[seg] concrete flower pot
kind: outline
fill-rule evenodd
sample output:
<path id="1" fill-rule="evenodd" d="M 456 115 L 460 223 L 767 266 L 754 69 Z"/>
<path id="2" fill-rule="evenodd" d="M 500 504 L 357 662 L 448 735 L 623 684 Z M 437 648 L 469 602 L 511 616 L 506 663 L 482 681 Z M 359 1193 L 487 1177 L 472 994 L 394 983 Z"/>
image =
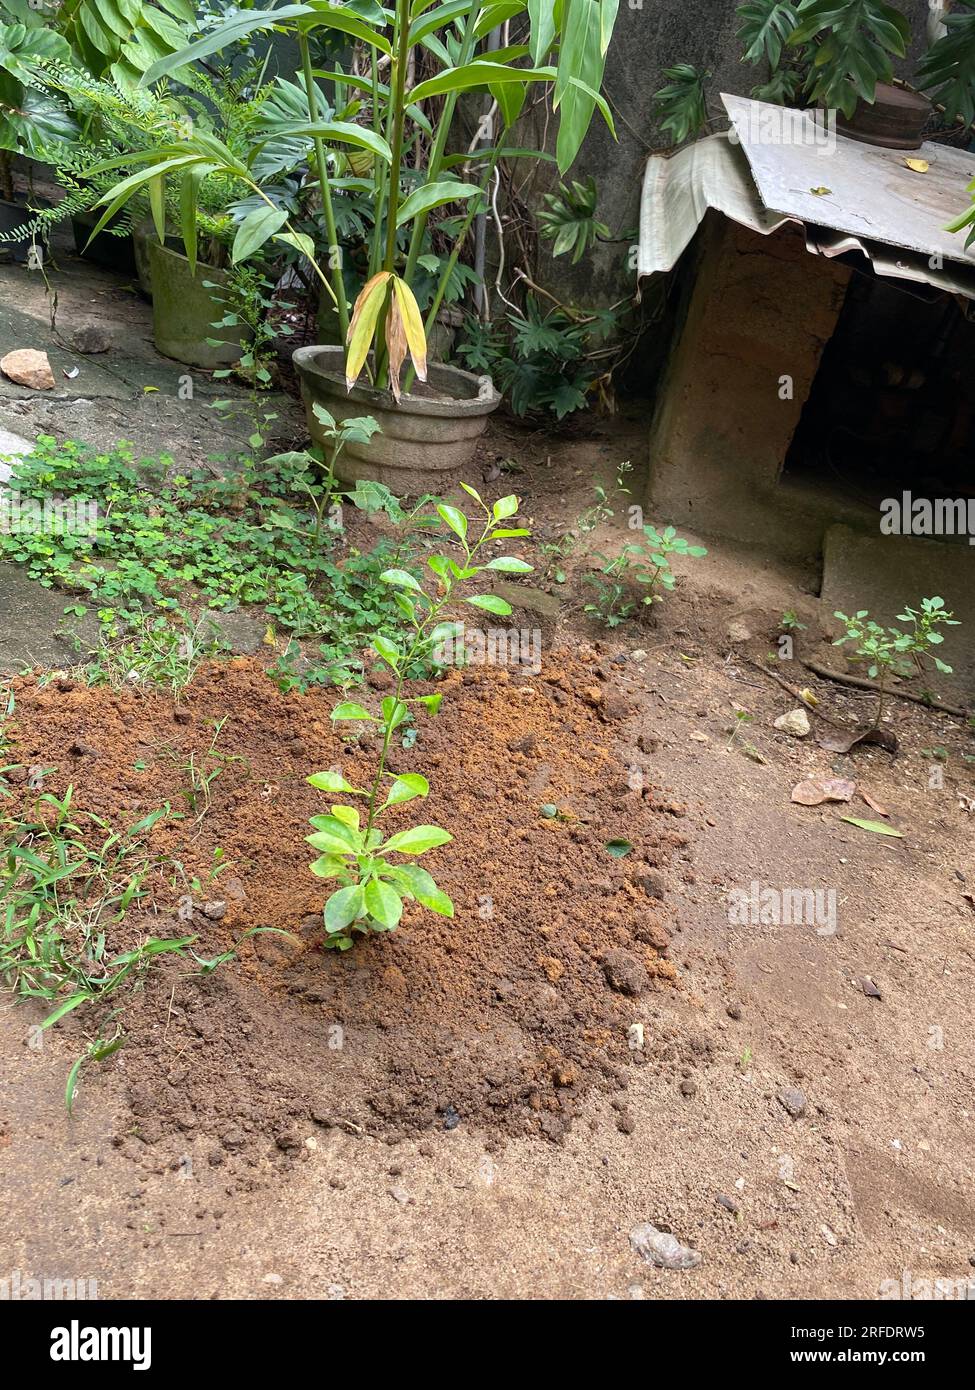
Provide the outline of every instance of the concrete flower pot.
<path id="1" fill-rule="evenodd" d="M 152 291 L 154 343 L 161 353 L 183 363 L 209 370 L 233 365 L 240 357 L 246 334 L 240 328 L 218 329 L 212 325 L 226 314 L 228 307 L 203 285 L 205 281 L 220 285 L 227 283 L 224 272 L 211 266 L 198 263 L 194 277 L 187 257 L 150 238 L 148 246 Z M 220 339 L 220 346 L 212 346 L 206 339 Z"/>
<path id="2" fill-rule="evenodd" d="M 470 465 L 479 438 L 501 399 L 488 376 L 479 377 L 445 364 L 430 364 L 428 384 L 404 396 L 398 405 L 389 391 L 381 391 L 360 383 L 347 393 L 344 376 L 344 350 L 337 346 L 310 346 L 298 349 L 292 356 L 301 381 L 309 433 L 318 444 L 327 443 L 312 407 L 318 402 L 337 420 L 371 414 L 382 429 L 365 445 L 349 444 L 341 455 L 337 474 L 344 483 L 363 479 L 383 482 L 398 496 L 443 491 Z"/>

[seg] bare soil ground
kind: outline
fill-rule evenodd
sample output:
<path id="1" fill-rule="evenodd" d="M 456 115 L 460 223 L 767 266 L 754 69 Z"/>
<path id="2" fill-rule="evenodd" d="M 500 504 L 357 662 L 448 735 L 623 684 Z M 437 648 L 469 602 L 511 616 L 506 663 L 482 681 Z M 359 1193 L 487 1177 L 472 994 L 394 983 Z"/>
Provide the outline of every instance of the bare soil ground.
<path id="1" fill-rule="evenodd" d="M 336 747 L 325 695 L 281 696 L 250 661 L 205 670 L 177 710 L 165 697 L 19 684 L 17 757 L 58 767 L 51 785 L 75 784 L 82 806 L 123 819 L 180 790 L 171 753 L 204 747 L 212 719 L 230 715 L 228 749 L 247 761 L 225 767 L 198 832 L 160 826 L 159 849 L 201 870 L 218 843 L 234 865 L 212 890 L 229 904 L 220 922 L 194 914 L 205 956 L 256 924 L 285 927 L 298 938 L 251 937 L 234 961 L 202 981 L 179 962 L 160 967 L 126 1013 L 127 1046 L 84 1076 L 72 1120 L 63 1113 L 64 1074 L 93 1025 L 79 1013 L 29 1047 L 40 1009 L 23 1004 L 0 1011 L 0 1162 L 7 1199 L 0 1214 L 0 1271 L 96 1278 L 101 1297 L 877 1298 L 882 1280 L 968 1276 L 975 1253 L 972 996 L 975 964 L 971 735 L 960 719 L 894 700 L 888 723 L 901 742 L 897 757 L 873 747 L 842 757 L 803 741 L 771 727 L 796 702 L 761 669 L 790 607 L 808 624 L 796 651 L 820 653 L 817 603 L 796 575 L 715 545 L 648 625 L 628 623 L 607 637 L 586 622 L 571 572 L 557 622 L 545 621 L 543 671 L 478 671 L 449 677 L 443 713 L 401 763 L 430 770 L 430 816 L 457 835 L 432 866 L 459 906 L 453 922 L 412 914 L 400 931 L 339 957 L 321 951 L 312 918 L 325 895 L 305 873 L 304 819 L 320 806 L 302 776 L 338 760 L 353 773 L 370 751 Z M 518 490 L 541 535 L 566 527 L 640 441 L 624 427 L 554 440 L 501 427 L 485 443 L 486 494 Z M 837 930 L 730 922 L 728 892 L 761 888 L 836 890 Z M 884 838 L 841 821 L 843 815 L 880 818 L 863 800 L 805 808 L 789 801 L 792 785 L 813 774 L 854 778 L 904 837 Z M 684 1273 L 650 1268 L 629 1248 L 629 1229 L 647 1220 L 701 1251 L 701 1265 Z M 871 697 L 813 679 L 797 660 L 774 669 L 815 692 L 829 717 L 854 724 Z M 170 934 L 173 890 L 159 882 L 157 934 Z M 589 544 L 619 544 L 619 520 Z M 634 846 L 618 860 L 604 850 L 618 836 Z M 735 706 L 752 720 L 731 740 Z M 632 1023 L 643 1023 L 644 1048 L 630 1048 Z M 566 819 L 539 816 L 550 801 Z"/>

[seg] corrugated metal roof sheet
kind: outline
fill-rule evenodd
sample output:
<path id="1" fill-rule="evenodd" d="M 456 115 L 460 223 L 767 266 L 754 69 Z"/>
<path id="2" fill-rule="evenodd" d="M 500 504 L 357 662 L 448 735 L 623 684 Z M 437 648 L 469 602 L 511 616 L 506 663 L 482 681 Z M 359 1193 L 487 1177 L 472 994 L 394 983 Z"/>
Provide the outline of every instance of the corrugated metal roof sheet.
<path id="1" fill-rule="evenodd" d="M 881 275 L 922 282 L 975 300 L 975 253 L 966 250 L 964 236 L 945 232 L 945 226 L 967 206 L 966 186 L 975 176 L 975 155 L 929 142 L 913 153 L 870 146 L 827 130 L 813 113 L 792 111 L 743 98 L 724 96 L 734 133 L 710 136 L 669 157 L 652 156 L 645 171 L 641 209 L 638 275 L 672 269 L 710 208 L 765 235 L 789 221 L 805 226 L 809 251 L 831 257 L 860 251 Z M 929 171 L 920 174 L 907 166 L 905 158 L 926 160 Z M 784 120 L 795 123 L 788 138 L 781 138 Z"/>

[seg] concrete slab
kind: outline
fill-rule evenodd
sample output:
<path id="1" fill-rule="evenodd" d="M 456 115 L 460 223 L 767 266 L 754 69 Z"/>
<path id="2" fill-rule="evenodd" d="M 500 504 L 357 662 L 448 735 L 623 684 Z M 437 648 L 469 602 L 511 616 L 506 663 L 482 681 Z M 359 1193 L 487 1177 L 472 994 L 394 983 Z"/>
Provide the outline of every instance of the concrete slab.
<path id="1" fill-rule="evenodd" d="M 917 607 L 920 598 L 940 596 L 962 626 L 944 629 L 945 637 L 942 659 L 954 668 L 954 676 L 932 675 L 930 686 L 950 701 L 962 698 L 962 703 L 975 698 L 975 556 L 967 542 L 940 541 L 913 537 L 867 535 L 848 526 L 836 525 L 826 530 L 821 612 L 840 630 L 831 616 L 836 610 L 849 613 L 866 608 L 875 621 L 902 627 L 896 620 L 906 605 Z"/>
<path id="2" fill-rule="evenodd" d="M 66 617 L 63 611 L 69 597 L 62 591 L 48 589 L 28 578 L 21 566 L 0 562 L 0 675 L 10 675 L 29 669 L 56 669 L 75 664 L 96 648 L 98 640 L 98 624 L 95 618 Z M 80 648 L 71 641 L 72 634 L 76 635 Z"/>
<path id="3" fill-rule="evenodd" d="M 57 297 L 56 329 L 50 327 L 51 300 L 42 277 L 18 265 L 0 266 L 0 355 L 20 346 L 47 350 L 57 384 L 53 391 L 35 392 L 0 377 L 0 428 L 31 437 L 45 432 L 61 439 L 73 437 L 103 450 L 126 438 L 140 455 L 170 454 L 182 467 L 200 465 L 211 459 L 232 458 L 243 449 L 254 427 L 246 408 L 249 394 L 243 384 L 213 376 L 162 356 L 153 347 L 151 306 L 134 291 L 129 279 L 60 252 L 46 272 Z M 272 449 L 293 447 L 307 438 L 301 405 L 288 395 L 261 397 L 261 410 L 277 414 Z M 112 344 L 105 353 L 81 354 L 69 346 L 77 330 L 90 326 L 99 329 Z M 228 419 L 211 408 L 215 399 L 229 399 L 236 403 Z M 74 378 L 63 374 L 78 369 Z"/>

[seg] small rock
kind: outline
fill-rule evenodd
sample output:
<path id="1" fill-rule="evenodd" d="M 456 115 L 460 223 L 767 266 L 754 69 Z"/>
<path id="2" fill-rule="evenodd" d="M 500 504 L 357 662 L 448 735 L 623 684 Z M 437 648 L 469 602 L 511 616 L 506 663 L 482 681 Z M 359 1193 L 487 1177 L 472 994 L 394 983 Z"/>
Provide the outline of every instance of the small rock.
<path id="1" fill-rule="evenodd" d="M 648 982 L 648 975 L 646 969 L 639 959 L 630 953 L 622 950 L 612 950 L 606 953 L 602 963 L 604 975 L 611 988 L 621 993 L 634 996 L 638 995 L 646 989 Z"/>
<path id="2" fill-rule="evenodd" d="M 804 1093 L 799 1088 L 784 1088 L 778 1092 L 777 1098 L 779 1102 L 787 1112 L 794 1120 L 800 1118 L 805 1112 L 807 1102 Z"/>
<path id="3" fill-rule="evenodd" d="M 0 360 L 0 370 L 12 381 L 36 390 L 47 390 L 55 388 L 55 381 L 47 353 L 33 349 L 18 349 L 9 353 Z"/>
<path id="4" fill-rule="evenodd" d="M 726 1209 L 733 1215 L 737 1215 L 740 1209 L 739 1204 L 725 1194 L 717 1194 L 716 1199 L 717 1203 Z"/>
<path id="5" fill-rule="evenodd" d="M 218 921 L 222 919 L 226 913 L 227 905 L 225 901 L 221 900 L 212 900 L 203 904 L 201 910 L 204 916 L 213 921 Z"/>
<path id="6" fill-rule="evenodd" d="M 692 1098 L 697 1092 L 697 1085 L 692 1079 L 686 1078 L 680 1083 L 680 1092 L 687 1098 Z"/>
<path id="7" fill-rule="evenodd" d="M 112 339 L 109 333 L 103 328 L 95 324 L 88 324 L 81 327 L 71 334 L 70 341 L 73 348 L 80 353 L 87 355 L 105 353 L 112 345 Z"/>
<path id="8" fill-rule="evenodd" d="M 410 1196 L 406 1189 L 400 1186 L 395 1186 L 388 1189 L 388 1193 L 394 1200 L 403 1205 L 409 1204 Z"/>
<path id="9" fill-rule="evenodd" d="M 444 1128 L 447 1130 L 453 1130 L 461 1123 L 461 1117 L 452 1105 L 448 1104 L 444 1112 Z"/>
<path id="10" fill-rule="evenodd" d="M 735 620 L 728 624 L 726 631 L 726 636 L 730 642 L 739 644 L 746 643 L 752 639 L 753 634 L 744 622 L 739 620 Z"/>
<path id="11" fill-rule="evenodd" d="M 630 657 L 632 661 L 637 662 L 646 659 L 647 655 L 647 651 L 643 649 L 638 649 L 631 652 Z"/>
<path id="12" fill-rule="evenodd" d="M 282 1275 L 272 1272 L 265 1274 L 262 1278 L 262 1283 L 278 1286 L 283 1284 L 284 1281 Z"/>
<path id="13" fill-rule="evenodd" d="M 810 721 L 804 709 L 797 708 L 776 718 L 774 722 L 774 727 L 795 737 L 800 738 L 807 737 L 811 730 Z"/>
<path id="14" fill-rule="evenodd" d="M 683 1270 L 695 1268 L 701 1264 L 702 1258 L 701 1253 L 681 1244 L 673 1234 L 661 1232 L 650 1223 L 632 1228 L 629 1236 L 631 1247 L 649 1263 L 660 1268 Z"/>
<path id="15" fill-rule="evenodd" d="M 738 1021 L 742 1019 L 742 1009 L 740 1003 L 733 1001 L 726 1006 L 726 1015 L 733 1020 Z"/>
<path id="16" fill-rule="evenodd" d="M 292 1151 L 301 1148 L 302 1142 L 299 1136 L 295 1131 L 288 1130 L 276 1135 L 276 1141 L 277 1147 L 283 1151 Z"/>

